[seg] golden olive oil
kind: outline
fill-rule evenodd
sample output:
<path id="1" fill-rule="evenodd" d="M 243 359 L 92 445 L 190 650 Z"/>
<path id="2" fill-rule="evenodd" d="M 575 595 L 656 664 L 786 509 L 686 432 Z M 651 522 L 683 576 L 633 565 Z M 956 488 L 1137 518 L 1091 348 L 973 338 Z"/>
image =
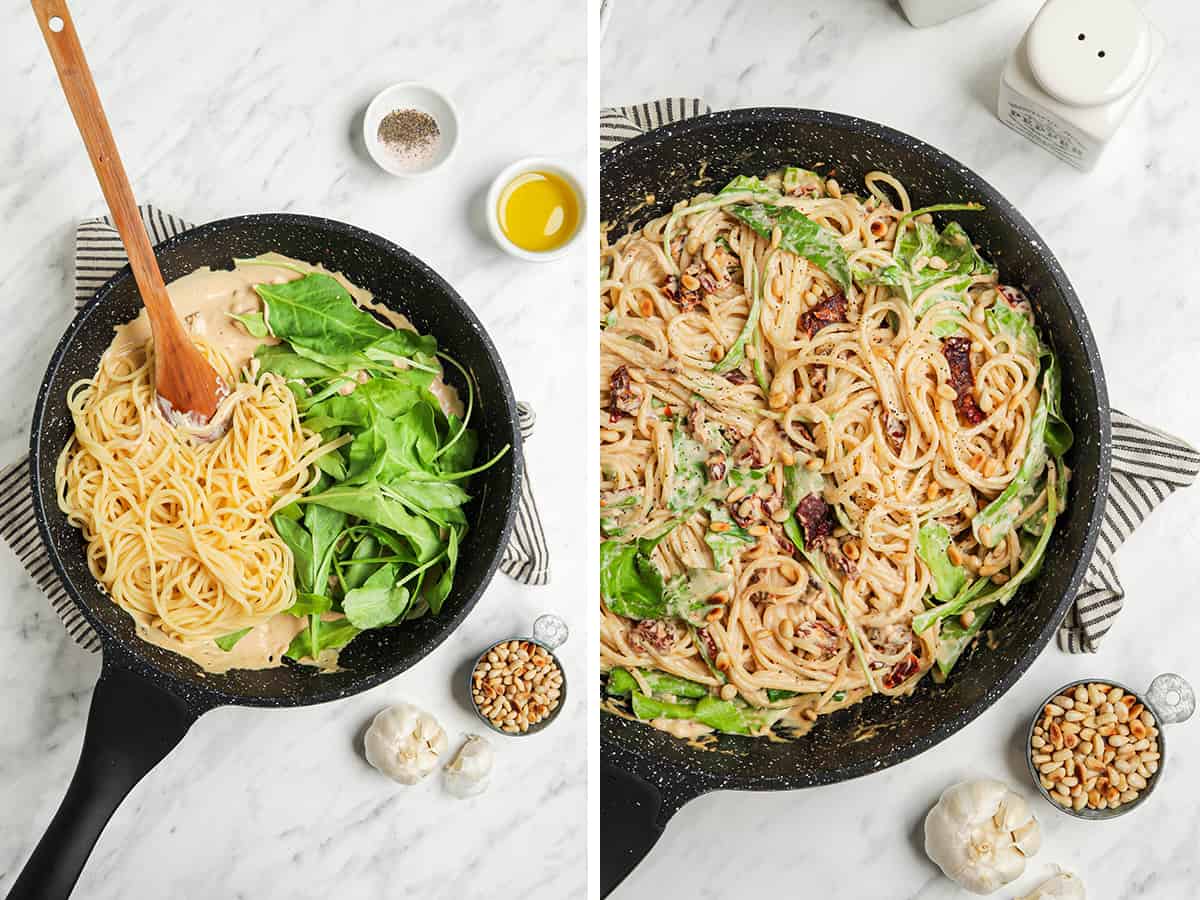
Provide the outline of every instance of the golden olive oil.
<path id="1" fill-rule="evenodd" d="M 518 175 L 504 187 L 498 199 L 496 212 L 501 231 L 516 246 L 529 252 L 543 252 L 556 249 L 568 241 L 574 235 L 579 219 L 579 199 L 573 187 L 563 178 L 550 172 L 532 171 Z"/>

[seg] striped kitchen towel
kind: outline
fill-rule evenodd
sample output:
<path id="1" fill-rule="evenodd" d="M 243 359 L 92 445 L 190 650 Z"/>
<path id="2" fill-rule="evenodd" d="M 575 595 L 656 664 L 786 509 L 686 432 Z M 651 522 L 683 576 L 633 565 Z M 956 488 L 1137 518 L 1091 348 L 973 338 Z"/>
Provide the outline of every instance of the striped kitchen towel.
<path id="1" fill-rule="evenodd" d="M 11 547 L 30 576 L 44 592 L 73 639 L 88 650 L 99 650 L 99 639 L 71 601 L 52 567 L 36 526 L 30 489 L 29 460 L 28 456 L 0 471 L 0 536 Z M 124 247 L 110 218 L 87 219 L 77 226 L 75 246 L 75 311 L 81 309 L 116 271 L 128 262 Z M 527 465 L 523 471 L 519 508 L 510 540 L 503 554 L 500 567 L 509 576 L 525 584 L 542 585 L 549 581 L 549 557 L 542 524 L 532 492 Z M 155 244 L 190 229 L 192 225 L 179 218 L 148 205 L 139 208 L 151 241 Z M 517 403 L 519 426 L 523 440 L 528 441 L 534 430 L 535 416 L 529 404 Z"/>
<path id="2" fill-rule="evenodd" d="M 1117 549 L 1160 503 L 1177 489 L 1192 484 L 1200 473 L 1200 453 L 1182 440 L 1145 425 L 1119 411 L 1112 410 L 1112 464 L 1110 485 L 1099 541 L 1075 600 L 1058 632 L 1058 646 L 1068 653 L 1095 653 L 1124 605 L 1125 593 L 1113 564 Z M 654 128 L 710 112 L 712 108 L 695 98 L 669 98 L 631 106 L 602 109 L 600 119 L 601 149 L 607 149 Z"/>
<path id="3" fill-rule="evenodd" d="M 672 97 L 629 106 L 602 109 L 600 119 L 600 147 L 603 152 L 630 138 L 663 125 L 711 112 L 711 108 L 700 99 Z"/>

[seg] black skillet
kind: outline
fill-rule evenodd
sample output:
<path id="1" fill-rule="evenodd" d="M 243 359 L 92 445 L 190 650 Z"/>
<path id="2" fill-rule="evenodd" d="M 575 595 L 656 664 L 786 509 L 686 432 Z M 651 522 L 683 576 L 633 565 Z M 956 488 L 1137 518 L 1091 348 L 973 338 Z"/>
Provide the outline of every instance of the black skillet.
<path id="1" fill-rule="evenodd" d="M 466 511 L 471 527 L 461 547 L 455 585 L 440 615 L 359 635 L 341 655 L 341 671 L 327 675 L 299 666 L 204 676 L 190 661 L 137 639 L 131 618 L 102 593 L 87 567 L 81 534 L 67 523 L 55 500 L 55 462 L 73 429 L 64 397 L 72 383 L 93 374 L 116 326 L 137 316 L 141 303 L 128 266 L 116 274 L 77 316 L 52 357 L 36 403 L 31 438 L 31 478 L 36 518 L 53 564 L 72 599 L 101 637 L 104 665 L 94 693 L 79 764 L 62 804 L 8 897 L 50 900 L 68 897 L 104 825 L 133 786 L 170 752 L 200 715 L 221 705 L 280 707 L 314 704 L 343 698 L 374 687 L 409 668 L 437 647 L 467 615 L 492 577 L 509 534 L 518 501 L 522 454 L 514 400 L 505 370 L 480 321 L 449 284 L 410 253 L 378 236 L 339 222 L 309 216 L 268 214 L 233 218 L 204 225 L 158 245 L 155 253 L 167 282 L 202 266 L 231 267 L 231 259 L 275 251 L 340 272 L 407 317 L 473 374 L 478 389 L 472 425 L 480 435 L 479 459 L 487 459 L 507 443 L 513 448 L 498 464 L 473 479 L 469 487 L 474 499 Z M 464 393 L 466 387 L 449 366 L 450 382 Z"/>
<path id="2" fill-rule="evenodd" d="M 1011 284 L 1024 286 L 1034 302 L 1041 326 L 1054 343 L 1063 370 L 1065 414 L 1077 436 L 1068 462 L 1073 470 L 1070 505 L 1051 542 L 1042 573 L 991 621 L 1000 646 L 993 651 L 978 647 L 959 663 L 947 685 L 938 687 L 927 678 L 913 697 L 893 706 L 880 696 L 820 720 L 809 735 L 792 744 L 721 736 L 715 751 L 701 751 L 644 725 L 606 713 L 602 723 L 601 889 L 606 896 L 648 852 L 673 814 L 687 801 L 714 789 L 783 790 L 833 783 L 889 767 L 932 747 L 973 720 L 1009 688 L 1044 648 L 1068 609 L 1094 547 L 1102 518 L 1110 461 L 1110 427 L 1107 395 L 1097 348 L 1082 309 L 1065 273 L 1029 223 L 983 179 L 935 148 L 890 128 L 852 117 L 811 110 L 764 108 L 716 113 L 657 129 L 604 152 L 601 169 L 601 220 L 616 223 L 612 239 L 700 191 L 716 191 L 736 174 L 763 174 L 789 164 L 811 168 L 822 162 L 846 189 L 862 192 L 861 176 L 874 169 L 890 172 L 907 186 L 915 206 L 954 201 L 981 201 L 986 210 L 955 215 Z"/>

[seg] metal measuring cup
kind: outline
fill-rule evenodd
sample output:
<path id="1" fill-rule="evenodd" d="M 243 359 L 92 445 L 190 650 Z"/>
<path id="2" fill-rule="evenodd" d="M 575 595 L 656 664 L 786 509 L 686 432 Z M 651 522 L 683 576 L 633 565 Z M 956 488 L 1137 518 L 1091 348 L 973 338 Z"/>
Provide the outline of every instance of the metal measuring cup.
<path id="1" fill-rule="evenodd" d="M 554 651 L 568 639 L 569 633 L 566 623 L 557 615 L 545 614 L 536 619 L 533 624 L 532 635 L 510 637 L 492 643 L 477 656 L 467 676 L 468 695 L 471 699 L 472 707 L 478 718 L 492 731 L 506 737 L 523 737 L 539 732 L 555 721 L 565 705 L 567 696 L 567 681 L 565 669 Z M 483 712 L 475 698 L 474 673 L 482 662 L 497 648 L 513 640 L 536 643 L 547 652 L 562 678 L 558 703 L 545 718 L 530 726 L 525 731 L 509 732 L 496 725 Z"/>
<path id="2" fill-rule="evenodd" d="M 1182 677 L 1173 673 L 1164 673 L 1156 677 L 1145 691 L 1139 692 L 1116 680 L 1102 677 L 1090 677 L 1071 682 L 1052 692 L 1042 701 L 1033 717 L 1026 734 L 1025 757 L 1036 789 L 1056 810 L 1076 818 L 1095 821 L 1111 819 L 1140 807 L 1149 797 L 1162 779 L 1166 763 L 1166 726 L 1183 722 L 1192 716 L 1196 707 L 1196 695 L 1191 685 Z M 1079 810 L 1055 802 L 1041 782 L 1040 773 L 1033 761 L 1032 740 L 1034 729 L 1043 718 L 1045 706 L 1061 695 L 1072 696 L 1076 687 L 1091 683 L 1098 683 L 1120 688 L 1127 694 L 1133 696 L 1151 712 L 1158 730 L 1158 768 L 1147 781 L 1137 798 L 1116 808 L 1099 810 L 1085 806 Z"/>

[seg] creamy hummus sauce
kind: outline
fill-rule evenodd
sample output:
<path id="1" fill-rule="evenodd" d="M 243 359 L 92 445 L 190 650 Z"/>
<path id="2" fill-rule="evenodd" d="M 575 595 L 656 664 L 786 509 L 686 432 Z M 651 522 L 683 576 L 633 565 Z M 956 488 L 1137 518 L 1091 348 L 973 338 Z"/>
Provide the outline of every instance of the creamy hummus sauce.
<path id="1" fill-rule="evenodd" d="M 238 372 L 250 363 L 258 346 L 279 343 L 275 338 L 255 338 L 232 316 L 263 312 L 263 303 L 254 289 L 255 284 L 279 284 L 304 277 L 296 271 L 328 273 L 343 285 L 359 307 L 368 310 L 398 329 L 416 330 L 405 316 L 375 301 L 371 293 L 353 284 L 343 274 L 272 252 L 256 258 L 284 265 L 245 264 L 230 270 L 200 268 L 166 285 L 171 302 L 188 332 L 220 349 Z M 132 613 L 139 638 L 190 659 L 208 673 L 219 674 L 234 669 L 265 669 L 281 665 L 283 656 L 294 637 L 306 627 L 307 619 L 280 613 L 255 626 L 227 652 L 210 639 L 181 641 L 154 626 L 149 615 Z M 143 345 L 152 335 L 145 308 L 134 320 L 116 328 L 111 350 L 122 353 Z M 438 376 L 430 388 L 445 413 L 462 417 L 464 407 L 455 389 Z M 341 618 L 340 614 L 328 614 L 327 618 Z"/>
<path id="2" fill-rule="evenodd" d="M 688 719 L 652 718 L 648 724 L 657 729 L 682 739 L 692 739 L 713 733 L 714 729 L 701 723 Z"/>

